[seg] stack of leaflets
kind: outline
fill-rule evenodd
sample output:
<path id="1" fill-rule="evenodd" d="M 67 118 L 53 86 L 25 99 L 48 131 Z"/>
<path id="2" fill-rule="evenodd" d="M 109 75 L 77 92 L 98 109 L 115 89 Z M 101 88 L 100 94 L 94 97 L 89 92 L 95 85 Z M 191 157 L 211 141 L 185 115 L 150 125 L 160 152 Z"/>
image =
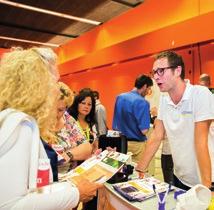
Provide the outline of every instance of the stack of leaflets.
<path id="1" fill-rule="evenodd" d="M 109 151 L 105 150 L 97 156 L 94 156 L 90 158 L 85 161 L 80 165 L 73 170 L 61 177 L 62 180 L 68 179 L 75 176 L 82 176 L 92 182 L 101 183 L 103 183 L 110 179 L 110 178 L 120 170 L 130 157 L 130 156 L 125 154 L 113 151 Z"/>
<path id="2" fill-rule="evenodd" d="M 127 182 L 119 183 L 113 185 L 114 188 L 117 192 L 130 201 L 142 201 L 156 195 L 156 192 L 159 192 L 157 193 L 168 191 L 169 189 L 173 191 L 174 187 L 170 187 L 169 184 L 168 184 L 157 179 L 153 177 L 146 177 L 148 178 L 141 179 L 137 179 L 131 180 Z M 155 187 L 155 191 L 154 189 Z"/>

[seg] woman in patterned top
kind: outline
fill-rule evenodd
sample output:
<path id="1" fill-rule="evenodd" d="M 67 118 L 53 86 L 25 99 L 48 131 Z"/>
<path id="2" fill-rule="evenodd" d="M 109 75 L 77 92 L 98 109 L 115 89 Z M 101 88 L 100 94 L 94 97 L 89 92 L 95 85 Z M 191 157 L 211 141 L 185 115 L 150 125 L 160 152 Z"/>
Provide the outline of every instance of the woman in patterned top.
<path id="1" fill-rule="evenodd" d="M 83 88 L 79 93 L 76 97 L 75 96 L 74 102 L 68 111 L 71 116 L 76 120 L 81 132 L 85 137 L 88 143 L 89 142 L 90 142 L 92 146 L 95 153 L 99 153 L 101 151 L 99 150 L 98 149 L 98 144 L 97 133 L 95 125 L 95 98 L 94 98 L 92 90 L 89 88 Z M 94 199 L 89 202 L 83 204 L 83 210 L 96 210 L 97 208 L 97 197 L 94 198 Z"/>
<path id="2" fill-rule="evenodd" d="M 93 151 L 97 153 L 99 153 L 98 146 L 98 141 L 96 128 L 95 123 L 95 101 L 92 90 L 89 88 L 83 88 L 79 93 L 76 97 L 75 96 L 74 102 L 70 108 L 68 110 L 69 114 L 76 120 L 78 125 L 81 132 L 85 137 L 88 142 L 90 142 L 93 147 Z"/>
<path id="3" fill-rule="evenodd" d="M 56 151 L 61 159 L 62 160 L 58 167 L 59 173 L 63 173 L 68 171 L 76 166 L 78 160 L 84 160 L 91 156 L 92 152 L 92 146 L 88 141 L 87 143 L 85 136 L 81 132 L 75 119 L 68 114 L 66 110 L 73 102 L 74 95 L 68 86 L 61 82 L 58 82 L 59 86 L 60 94 L 60 98 L 58 102 L 58 106 L 57 121 L 55 128 L 52 133 L 54 141 L 52 141 L 52 146 Z"/>

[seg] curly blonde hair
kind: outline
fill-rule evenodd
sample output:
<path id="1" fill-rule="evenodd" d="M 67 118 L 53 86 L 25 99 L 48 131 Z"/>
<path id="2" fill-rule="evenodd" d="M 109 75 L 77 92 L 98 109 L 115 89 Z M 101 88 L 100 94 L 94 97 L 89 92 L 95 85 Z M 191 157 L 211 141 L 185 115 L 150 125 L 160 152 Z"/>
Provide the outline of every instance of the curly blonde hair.
<path id="1" fill-rule="evenodd" d="M 71 106 L 73 103 L 74 98 L 74 94 L 72 90 L 64 83 L 62 82 L 58 82 L 58 84 L 60 92 L 60 100 L 63 100 L 64 101 L 67 108 Z"/>
<path id="2" fill-rule="evenodd" d="M 41 136 L 45 134 L 49 129 L 51 127 L 55 124 L 56 114 L 56 110 L 58 95 L 59 94 L 56 81 L 50 70 L 50 66 L 48 65 L 48 61 L 41 57 L 40 53 L 36 50 L 39 48 L 33 48 L 25 50 L 15 50 L 4 54 L 1 61 L 0 68 L 0 111 L 9 108 L 13 108 L 21 111 L 35 118 L 39 126 Z"/>

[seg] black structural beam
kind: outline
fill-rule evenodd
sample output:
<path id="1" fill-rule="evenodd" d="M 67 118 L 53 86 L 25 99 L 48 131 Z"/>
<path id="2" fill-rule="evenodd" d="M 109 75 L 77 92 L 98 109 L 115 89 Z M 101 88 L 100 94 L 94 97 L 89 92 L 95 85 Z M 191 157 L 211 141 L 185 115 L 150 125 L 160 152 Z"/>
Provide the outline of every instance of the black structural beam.
<path id="1" fill-rule="evenodd" d="M 131 7 L 135 7 L 142 3 L 144 1 L 137 1 L 136 3 L 132 3 L 126 0 L 111 0 L 113 1 L 127 6 Z"/>
<path id="2" fill-rule="evenodd" d="M 44 29 L 39 29 L 27 26 L 25 26 L 17 24 L 5 22 L 0 21 L 0 25 L 1 25 L 9 27 L 17 28 L 27 30 L 38 32 L 43 33 L 56 35 L 61 36 L 72 38 L 77 38 L 78 36 L 79 35 L 75 35 L 62 33 L 55 32 Z"/>

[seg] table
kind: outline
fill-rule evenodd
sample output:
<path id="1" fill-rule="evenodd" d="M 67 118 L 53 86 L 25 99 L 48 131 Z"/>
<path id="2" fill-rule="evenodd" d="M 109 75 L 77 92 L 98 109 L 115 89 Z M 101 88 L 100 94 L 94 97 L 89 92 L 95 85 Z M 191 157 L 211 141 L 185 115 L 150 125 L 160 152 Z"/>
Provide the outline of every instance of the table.
<path id="1" fill-rule="evenodd" d="M 141 202 L 130 202 L 124 198 L 114 190 L 111 184 L 105 183 L 103 188 L 98 191 L 98 210 L 157 210 L 158 208 L 158 201 L 156 196 L 153 197 Z M 168 195 L 166 200 L 166 204 L 165 209 L 167 210 L 171 210 L 175 209 L 176 201 L 174 198 L 174 191 L 171 191 Z"/>

